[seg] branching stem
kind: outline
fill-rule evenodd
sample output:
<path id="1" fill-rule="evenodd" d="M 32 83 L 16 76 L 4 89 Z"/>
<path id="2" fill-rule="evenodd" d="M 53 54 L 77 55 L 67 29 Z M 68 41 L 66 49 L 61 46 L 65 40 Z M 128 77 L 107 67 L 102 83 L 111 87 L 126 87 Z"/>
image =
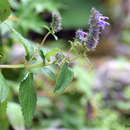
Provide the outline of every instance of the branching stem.
<path id="1" fill-rule="evenodd" d="M 47 38 L 51 33 L 50 30 L 44 37 L 40 44 L 40 45 L 36 51 L 35 51 L 30 60 L 31 61 L 39 51 L 41 49 L 45 42 Z"/>

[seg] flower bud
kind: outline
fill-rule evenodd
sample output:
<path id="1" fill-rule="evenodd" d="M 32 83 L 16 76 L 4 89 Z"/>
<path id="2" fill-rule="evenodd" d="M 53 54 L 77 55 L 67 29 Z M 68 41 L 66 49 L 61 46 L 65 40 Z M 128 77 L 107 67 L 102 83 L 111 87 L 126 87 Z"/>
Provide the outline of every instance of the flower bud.
<path id="1" fill-rule="evenodd" d="M 86 42 L 87 38 L 87 33 L 81 30 L 77 30 L 75 34 L 75 41 L 77 41 L 83 44 Z"/>

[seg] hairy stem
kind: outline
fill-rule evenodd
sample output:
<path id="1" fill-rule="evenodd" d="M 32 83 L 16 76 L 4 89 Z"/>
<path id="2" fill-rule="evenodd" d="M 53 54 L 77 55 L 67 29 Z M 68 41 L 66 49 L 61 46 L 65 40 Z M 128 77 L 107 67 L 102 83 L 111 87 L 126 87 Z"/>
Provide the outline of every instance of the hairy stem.
<path id="1" fill-rule="evenodd" d="M 10 65 L 2 64 L 0 65 L 0 69 L 4 68 L 7 69 L 12 69 L 25 68 L 33 68 L 42 67 L 50 65 L 51 64 L 47 63 L 49 64 L 38 63 L 34 64 L 25 64 L 27 65 L 23 64 Z"/>

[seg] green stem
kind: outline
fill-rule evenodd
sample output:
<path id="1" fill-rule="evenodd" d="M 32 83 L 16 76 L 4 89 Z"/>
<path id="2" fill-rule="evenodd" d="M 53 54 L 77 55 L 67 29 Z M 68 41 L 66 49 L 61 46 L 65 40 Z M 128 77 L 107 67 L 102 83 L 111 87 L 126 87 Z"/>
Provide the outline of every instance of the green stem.
<path id="1" fill-rule="evenodd" d="M 46 66 L 50 64 L 38 63 L 37 63 L 35 64 L 26 65 L 26 68 L 36 68 Z"/>
<path id="2" fill-rule="evenodd" d="M 75 58 L 70 59 L 70 62 L 74 61 L 82 56 L 79 55 L 77 56 L 73 57 Z"/>
<path id="3" fill-rule="evenodd" d="M 13 68 L 11 69 L 16 68 L 24 68 L 26 66 L 23 64 L 13 65 L 9 65 L 1 64 L 0 66 L 1 70 L 3 68 Z"/>
<path id="4" fill-rule="evenodd" d="M 48 32 L 45 36 L 41 42 L 41 43 L 36 52 L 35 51 L 31 59 L 29 60 L 31 61 L 39 51 L 42 47 L 45 42 L 45 41 L 47 38 L 51 33 L 52 32 Z"/>
<path id="5" fill-rule="evenodd" d="M 23 64 L 9 65 L 2 64 L 0 65 L 0 69 L 4 68 L 5 69 L 12 69 L 25 68 L 33 68 L 42 67 L 50 65 L 51 64 L 47 63 L 49 64 L 38 63 L 34 64 L 25 64 L 27 65 Z"/>
<path id="6" fill-rule="evenodd" d="M 50 30 L 44 37 L 41 43 L 41 46 L 44 46 L 42 45 L 46 42 L 45 41 L 47 38 L 51 33 Z"/>

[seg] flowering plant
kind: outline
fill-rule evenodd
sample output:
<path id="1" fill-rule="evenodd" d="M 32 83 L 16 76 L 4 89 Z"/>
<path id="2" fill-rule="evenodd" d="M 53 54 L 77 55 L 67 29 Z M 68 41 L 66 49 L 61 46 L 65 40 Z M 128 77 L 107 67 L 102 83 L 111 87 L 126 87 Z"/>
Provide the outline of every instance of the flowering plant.
<path id="1" fill-rule="evenodd" d="M 87 32 L 81 31 L 83 30 L 79 30 L 76 32 L 75 41 L 75 42 L 79 42 L 83 46 L 89 50 L 94 50 L 98 44 L 99 43 L 99 39 L 100 35 L 105 29 L 106 27 L 110 25 L 109 23 L 104 20 L 108 20 L 109 18 L 104 16 L 98 11 L 94 8 L 92 8 L 91 11 L 91 15 L 89 21 L 89 31 Z"/>
<path id="2" fill-rule="evenodd" d="M 6 12 L 1 15 L 0 13 L 0 19 L 2 23 L 0 25 L 5 24 L 13 34 L 18 41 L 22 44 L 25 49 L 26 53 L 25 60 L 23 64 L 10 64 L 12 65 L 4 64 L 0 64 L 0 68 L 7 69 L 21 69 L 21 67 L 24 71 L 23 78 L 20 83 L 19 88 L 19 99 L 22 110 L 23 115 L 24 117 L 25 123 L 28 127 L 31 124 L 36 106 L 37 99 L 36 90 L 34 86 L 34 77 L 35 75 L 34 70 L 35 68 L 39 69 L 43 68 L 47 66 L 51 66 L 59 68 L 58 72 L 56 73 L 51 72 L 51 76 L 55 82 L 55 85 L 54 92 L 59 94 L 60 93 L 64 91 L 66 87 L 70 84 L 73 79 L 74 75 L 72 68 L 70 67 L 70 63 L 76 59 L 77 57 L 72 58 L 65 54 L 64 54 L 62 50 L 58 48 L 56 48 L 52 50 L 45 51 L 43 47 L 44 44 L 46 40 L 49 35 L 53 35 L 56 40 L 59 38 L 55 34 L 60 31 L 62 28 L 62 19 L 59 13 L 57 12 L 52 13 L 52 21 L 50 25 L 50 27 L 46 26 L 45 27 L 48 31 L 48 32 L 44 37 L 40 45 L 35 45 L 31 42 L 26 39 L 5 21 L 10 14 L 10 10 L 8 1 L 6 0 L 1 2 L 3 5 L 2 9 L 0 9 L 0 12 Z M 109 18 L 104 16 L 99 12 L 96 9 L 92 8 L 90 17 L 89 22 L 89 27 L 88 32 L 85 32 L 81 30 L 82 29 L 76 31 L 74 40 L 69 43 L 71 43 L 71 47 L 69 52 L 75 50 L 79 53 L 80 51 L 79 56 L 82 56 L 82 54 L 86 54 L 87 51 L 90 51 L 95 49 L 99 42 L 100 35 L 105 28 L 110 24 L 104 20 L 106 20 L 110 19 Z M 3 86 L 0 86 L 0 89 L 1 93 L 7 92 L 5 94 L 1 95 L 0 96 L 0 103 L 2 103 L 7 102 L 8 98 L 8 90 L 6 86 L 5 87 L 6 81 L 1 72 L 0 75 L 0 81 Z"/>

